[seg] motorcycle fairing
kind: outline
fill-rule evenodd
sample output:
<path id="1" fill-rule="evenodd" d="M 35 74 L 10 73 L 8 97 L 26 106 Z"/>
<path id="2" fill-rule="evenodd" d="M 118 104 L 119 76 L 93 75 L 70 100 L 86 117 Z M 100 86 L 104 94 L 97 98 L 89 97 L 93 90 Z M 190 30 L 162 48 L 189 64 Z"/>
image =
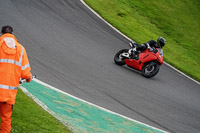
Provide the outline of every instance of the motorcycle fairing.
<path id="1" fill-rule="evenodd" d="M 143 64 L 147 62 L 154 61 L 152 60 L 157 60 L 157 56 L 154 55 L 156 54 L 152 52 L 148 52 L 148 50 L 147 50 L 143 51 L 143 52 L 139 54 L 139 59 L 138 60 L 132 59 L 125 59 L 125 64 L 126 62 L 127 66 L 132 67 L 136 69 L 141 71 L 143 67 Z M 157 53 L 159 54 L 158 51 Z"/>

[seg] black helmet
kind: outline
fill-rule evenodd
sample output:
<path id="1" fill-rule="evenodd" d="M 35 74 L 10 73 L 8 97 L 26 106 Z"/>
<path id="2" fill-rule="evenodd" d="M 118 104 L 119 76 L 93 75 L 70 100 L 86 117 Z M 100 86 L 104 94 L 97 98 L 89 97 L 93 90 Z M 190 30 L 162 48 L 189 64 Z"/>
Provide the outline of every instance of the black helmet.
<path id="1" fill-rule="evenodd" d="M 157 43 L 160 48 L 164 47 L 164 46 L 166 42 L 166 41 L 163 37 L 159 37 L 157 40 Z"/>
<path id="2" fill-rule="evenodd" d="M 3 26 L 1 32 L 3 34 L 8 33 L 12 34 L 13 32 L 13 28 L 12 27 L 7 25 L 8 26 Z"/>

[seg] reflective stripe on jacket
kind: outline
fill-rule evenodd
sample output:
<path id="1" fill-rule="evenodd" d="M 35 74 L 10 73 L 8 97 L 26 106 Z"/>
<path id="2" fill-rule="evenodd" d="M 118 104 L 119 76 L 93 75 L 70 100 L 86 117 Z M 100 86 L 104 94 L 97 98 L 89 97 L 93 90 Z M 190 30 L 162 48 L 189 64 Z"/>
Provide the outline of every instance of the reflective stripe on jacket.
<path id="1" fill-rule="evenodd" d="M 14 104 L 17 92 L 17 89 L 19 85 L 20 78 L 28 79 L 33 77 L 30 71 L 31 69 L 29 63 L 28 57 L 27 56 L 26 51 L 22 45 L 17 42 L 17 40 L 13 34 L 11 34 L 5 33 L 7 34 L 3 34 L 0 38 L 0 102 L 6 102 L 10 104 Z"/>

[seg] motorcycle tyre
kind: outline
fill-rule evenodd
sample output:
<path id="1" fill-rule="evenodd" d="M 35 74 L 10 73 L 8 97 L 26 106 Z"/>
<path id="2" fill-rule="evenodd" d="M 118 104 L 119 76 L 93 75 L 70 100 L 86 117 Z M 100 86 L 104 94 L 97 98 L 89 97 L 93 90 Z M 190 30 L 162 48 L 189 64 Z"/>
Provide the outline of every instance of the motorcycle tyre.
<path id="1" fill-rule="evenodd" d="M 150 63 L 146 63 L 146 65 L 145 63 L 142 69 L 142 75 L 147 78 L 150 78 L 155 76 L 159 71 L 159 65 L 157 64 L 154 65 L 155 69 L 154 68 L 153 72 L 151 72 L 148 76 L 145 72 L 145 70 L 146 66 Z"/>
<path id="2" fill-rule="evenodd" d="M 118 65 L 121 65 L 119 66 L 125 65 L 125 58 L 121 60 L 119 60 L 119 57 L 121 53 L 126 52 L 127 54 L 128 50 L 129 49 L 123 49 L 119 51 L 115 54 L 114 58 L 114 62 Z"/>

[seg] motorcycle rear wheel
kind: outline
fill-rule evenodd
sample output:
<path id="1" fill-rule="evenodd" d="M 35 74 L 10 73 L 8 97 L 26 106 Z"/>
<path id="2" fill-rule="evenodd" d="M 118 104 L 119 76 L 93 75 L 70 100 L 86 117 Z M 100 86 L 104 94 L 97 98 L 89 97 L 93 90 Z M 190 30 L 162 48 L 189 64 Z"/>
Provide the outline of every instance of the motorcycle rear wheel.
<path id="1" fill-rule="evenodd" d="M 125 60 L 126 58 L 121 56 L 123 52 L 124 53 L 128 53 L 128 49 L 123 49 L 119 51 L 115 54 L 114 58 L 114 62 L 118 65 L 123 66 L 121 65 L 125 65 Z"/>
<path id="2" fill-rule="evenodd" d="M 150 62 L 145 64 L 144 65 L 142 69 L 142 75 L 147 78 L 150 78 L 155 76 L 159 71 L 159 66 L 160 65 L 156 64 L 152 66 L 151 67 Z"/>

